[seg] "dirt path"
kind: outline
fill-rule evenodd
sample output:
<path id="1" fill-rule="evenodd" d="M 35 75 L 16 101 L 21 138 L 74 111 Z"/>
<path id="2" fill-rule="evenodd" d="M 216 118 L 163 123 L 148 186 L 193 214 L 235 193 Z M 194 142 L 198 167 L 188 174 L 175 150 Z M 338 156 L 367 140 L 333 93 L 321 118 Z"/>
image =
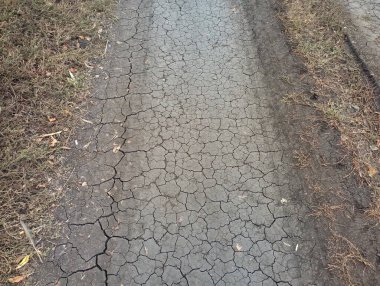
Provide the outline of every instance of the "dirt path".
<path id="1" fill-rule="evenodd" d="M 274 122 L 273 95 L 282 91 L 273 89 L 264 74 L 263 60 L 259 55 L 259 39 L 254 31 L 265 25 L 270 34 L 271 28 L 265 22 L 266 9 L 252 1 L 206 0 L 187 1 L 175 0 L 121 1 L 118 8 L 120 19 L 115 28 L 114 38 L 110 43 L 109 60 L 98 74 L 98 86 L 88 118 L 93 123 L 79 133 L 72 159 L 76 166 L 71 179 L 81 186 L 68 191 L 62 217 L 66 224 L 62 241 L 53 252 L 51 260 L 40 270 L 40 285 L 74 285 L 304 285 L 322 285 L 311 280 L 313 263 L 311 258 L 302 259 L 306 248 L 298 206 L 289 197 L 300 188 L 290 166 L 289 145 Z M 282 58 L 273 58 L 280 66 Z"/>

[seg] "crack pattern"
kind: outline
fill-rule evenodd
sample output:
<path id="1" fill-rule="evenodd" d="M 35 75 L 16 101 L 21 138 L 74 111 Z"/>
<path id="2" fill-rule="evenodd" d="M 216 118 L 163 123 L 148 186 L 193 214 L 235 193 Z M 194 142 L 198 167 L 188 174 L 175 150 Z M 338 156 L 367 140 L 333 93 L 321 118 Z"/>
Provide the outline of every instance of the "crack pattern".
<path id="1" fill-rule="evenodd" d="M 60 285 L 304 285 L 299 256 L 296 249 L 302 238 L 297 206 L 281 199 L 288 197 L 291 190 L 290 166 L 286 154 L 289 147 L 274 127 L 271 92 L 265 81 L 257 48 L 255 31 L 244 14 L 248 1 L 204 0 L 130 0 L 119 2 L 119 22 L 116 26 L 110 50 L 111 57 L 108 63 L 99 73 L 99 86 L 94 95 L 91 121 L 95 124 L 80 134 L 76 175 L 82 186 L 70 193 L 71 199 L 64 211 L 67 227 L 61 244 L 55 248 L 51 260 L 42 272 L 47 285 L 55 285 L 58 278 Z"/>

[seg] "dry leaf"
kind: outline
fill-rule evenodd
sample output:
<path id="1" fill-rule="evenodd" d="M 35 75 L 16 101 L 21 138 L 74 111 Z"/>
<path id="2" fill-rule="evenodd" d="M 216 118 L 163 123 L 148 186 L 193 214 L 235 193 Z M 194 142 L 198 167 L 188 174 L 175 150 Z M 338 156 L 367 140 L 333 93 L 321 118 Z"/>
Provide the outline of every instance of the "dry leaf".
<path id="1" fill-rule="evenodd" d="M 376 176 L 378 172 L 376 168 L 368 164 L 367 166 L 368 170 L 368 174 L 371 178 L 372 177 Z"/>
<path id="2" fill-rule="evenodd" d="M 59 141 L 57 140 L 52 136 L 51 137 L 49 144 L 50 147 L 55 147 L 56 145 Z"/>
<path id="3" fill-rule="evenodd" d="M 117 153 L 119 151 L 121 147 L 121 145 L 117 145 L 115 144 L 113 148 L 113 153 Z"/>
<path id="4" fill-rule="evenodd" d="M 241 251 L 242 250 L 242 246 L 240 244 L 236 243 L 233 248 L 234 248 L 235 251 Z"/>
<path id="5" fill-rule="evenodd" d="M 72 112 L 66 109 L 62 111 L 62 114 L 66 116 L 71 116 L 72 114 Z"/>
<path id="6" fill-rule="evenodd" d="M 370 145 L 370 146 L 371 151 L 378 151 L 379 149 L 379 147 L 375 145 Z"/>
<path id="7" fill-rule="evenodd" d="M 58 119 L 56 117 L 51 115 L 51 117 L 49 114 L 48 119 L 48 121 L 50 122 L 54 122 Z"/>
<path id="8" fill-rule="evenodd" d="M 24 280 L 27 276 L 25 275 L 19 275 L 21 276 L 16 276 L 8 279 L 8 282 L 13 283 L 18 283 Z"/>
<path id="9" fill-rule="evenodd" d="M 31 255 L 26 255 L 20 262 L 17 266 L 16 269 L 19 269 L 29 262 L 30 256 Z"/>

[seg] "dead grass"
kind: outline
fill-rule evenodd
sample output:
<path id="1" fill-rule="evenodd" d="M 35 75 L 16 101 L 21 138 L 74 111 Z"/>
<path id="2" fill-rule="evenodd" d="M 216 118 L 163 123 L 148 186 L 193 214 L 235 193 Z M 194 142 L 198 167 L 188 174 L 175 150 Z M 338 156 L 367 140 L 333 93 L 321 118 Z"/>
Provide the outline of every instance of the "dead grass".
<path id="1" fill-rule="evenodd" d="M 296 165 L 300 168 L 305 168 L 309 166 L 310 164 L 310 158 L 309 154 L 308 154 L 301 150 L 296 150 L 298 151 L 294 151 L 294 158 L 296 162 Z"/>
<path id="2" fill-rule="evenodd" d="M 330 270 L 336 272 L 339 277 L 344 281 L 345 285 L 353 286 L 357 285 L 351 274 L 355 272 L 354 270 L 360 265 L 372 270 L 375 270 L 374 266 L 367 260 L 356 246 L 350 241 L 346 238 L 338 234 L 334 234 L 329 244 L 329 252 L 331 253 L 330 262 L 328 266 Z"/>
<path id="3" fill-rule="evenodd" d="M 87 91 L 86 77 L 91 60 L 100 55 L 104 47 L 104 21 L 109 13 L 112 0 L 53 1 L 44 0 L 4 0 L 0 6 L 0 188 L 0 283 L 6 280 L 10 274 L 15 275 L 15 266 L 21 258 L 34 252 L 20 224 L 20 216 L 23 216 L 25 222 L 32 231 L 37 243 L 41 237 L 51 238 L 54 233 L 51 221 L 51 210 L 58 194 L 51 184 L 51 176 L 56 176 L 59 163 L 59 152 L 66 147 L 68 137 L 78 112 L 77 105 L 86 98 Z M 50 136 L 42 135 L 59 132 Z M 43 251 L 42 245 L 36 245 Z"/>
<path id="4" fill-rule="evenodd" d="M 345 30 L 346 20 L 342 12 L 342 8 L 332 1 L 328 0 L 321 1 L 311 0 L 282 0 L 287 11 L 280 16 L 285 24 L 286 30 L 291 40 L 295 53 L 301 57 L 306 65 L 307 71 L 314 83 L 314 91 L 315 97 L 311 98 L 309 94 L 289 94 L 284 101 L 312 106 L 321 112 L 329 125 L 339 130 L 341 137 L 341 143 L 352 156 L 353 167 L 364 183 L 372 190 L 380 188 L 380 112 L 376 110 L 375 97 L 375 90 L 370 81 L 365 76 L 360 66 L 348 50 L 345 41 Z M 380 211 L 380 199 L 378 193 L 374 191 L 374 201 L 371 212 L 372 217 L 379 217 Z"/>
<path id="5" fill-rule="evenodd" d="M 289 94 L 284 98 L 284 102 L 310 107 L 322 116 L 319 120 L 326 122 L 329 126 L 339 131 L 340 137 L 340 143 L 347 154 L 334 163 L 319 157 L 317 160 L 321 166 L 337 165 L 346 160 L 351 160 L 352 169 L 360 179 L 362 184 L 372 191 L 372 204 L 365 212 L 367 221 L 376 224 L 380 222 L 380 112 L 376 108 L 376 91 L 370 80 L 367 79 L 360 65 L 347 47 L 345 31 L 349 23 L 337 1 L 327 0 L 282 0 L 282 9 L 280 16 L 289 39 L 292 50 L 304 63 L 306 70 L 307 81 L 311 83 L 313 92 L 294 92 Z M 346 199 L 334 190 L 319 186 L 312 186 L 310 195 L 321 204 L 313 207 L 311 215 L 320 218 L 326 222 L 331 229 L 331 237 L 329 243 L 329 269 L 335 272 L 346 285 L 356 285 L 357 266 L 362 264 L 364 271 L 374 268 L 354 244 L 336 231 L 340 216 L 349 216 L 355 212 L 355 207 L 352 202 Z M 305 163 L 309 155 L 298 152 L 294 158 L 302 168 L 309 167 Z M 301 140 L 308 142 L 313 135 L 306 134 Z"/>
<path id="6" fill-rule="evenodd" d="M 310 215 L 321 219 L 327 219 L 329 223 L 330 222 L 336 222 L 337 218 L 337 213 L 345 213 L 346 211 L 347 206 L 342 204 L 338 205 L 332 205 L 328 203 L 325 203 L 314 207 Z"/>

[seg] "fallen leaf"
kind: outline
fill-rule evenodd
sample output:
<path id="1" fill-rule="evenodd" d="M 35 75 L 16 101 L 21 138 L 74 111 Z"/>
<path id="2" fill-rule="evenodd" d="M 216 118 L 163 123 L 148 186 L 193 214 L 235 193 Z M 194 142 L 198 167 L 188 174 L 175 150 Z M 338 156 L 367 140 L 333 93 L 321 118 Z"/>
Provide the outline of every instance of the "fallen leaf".
<path id="1" fill-rule="evenodd" d="M 72 115 L 72 111 L 71 113 L 70 111 L 66 109 L 62 111 L 62 114 L 66 116 L 68 116 Z"/>
<path id="2" fill-rule="evenodd" d="M 24 280 L 27 276 L 25 275 L 19 275 L 21 276 L 16 276 L 8 279 L 8 282 L 13 283 L 18 283 Z"/>
<path id="3" fill-rule="evenodd" d="M 242 250 L 242 246 L 240 244 L 236 243 L 233 248 L 236 250 L 234 251 L 241 251 Z"/>
<path id="4" fill-rule="evenodd" d="M 20 262 L 17 266 L 16 269 L 19 269 L 29 262 L 30 256 L 28 255 L 26 255 Z"/>
<path id="5" fill-rule="evenodd" d="M 56 145 L 59 141 L 57 140 L 52 136 L 51 137 L 49 144 L 50 147 L 55 147 Z"/>
<path id="6" fill-rule="evenodd" d="M 113 149 L 113 153 L 116 153 L 120 150 L 121 146 L 122 145 L 114 145 Z"/>
<path id="7" fill-rule="evenodd" d="M 49 114 L 48 119 L 48 121 L 50 122 L 54 122 L 58 119 L 54 116 L 50 116 Z"/>
<path id="8" fill-rule="evenodd" d="M 367 166 L 368 170 L 368 175 L 371 177 L 373 177 L 378 174 L 378 170 L 374 167 L 368 164 Z"/>
<path id="9" fill-rule="evenodd" d="M 379 147 L 375 145 L 370 145 L 370 149 L 373 151 L 378 151 L 379 149 Z"/>

